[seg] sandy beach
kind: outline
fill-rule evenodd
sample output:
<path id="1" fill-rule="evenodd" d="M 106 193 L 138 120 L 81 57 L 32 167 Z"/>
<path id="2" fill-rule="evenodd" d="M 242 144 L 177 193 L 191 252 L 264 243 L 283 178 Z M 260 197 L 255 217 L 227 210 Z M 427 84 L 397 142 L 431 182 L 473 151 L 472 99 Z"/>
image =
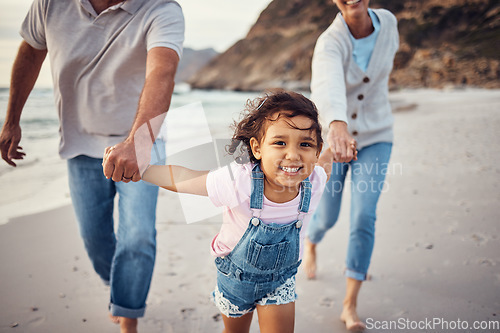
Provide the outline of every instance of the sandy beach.
<path id="1" fill-rule="evenodd" d="M 379 202 L 375 249 L 370 272 L 373 278 L 364 284 L 360 296 L 359 312 L 363 320 L 371 324 L 366 332 L 466 332 L 443 326 L 423 327 L 421 323 L 448 321 L 448 327 L 467 324 L 470 332 L 498 331 L 484 329 L 484 325 L 500 324 L 500 90 L 452 89 L 447 90 L 404 90 L 390 93 L 395 119 L 395 139 L 385 191 Z M 54 162 L 54 168 L 60 168 L 61 180 L 26 200 L 24 204 L 46 202 L 44 211 L 11 219 L 0 230 L 0 332 L 74 332 L 119 332 L 119 328 L 107 319 L 108 290 L 93 271 L 81 241 L 72 207 L 62 199 L 63 206 L 52 208 L 47 192 L 68 199 L 63 162 Z M 156 265 L 145 318 L 139 322 L 139 331 L 146 333 L 174 333 L 222 332 L 222 320 L 210 298 L 215 282 L 215 268 L 209 250 L 210 241 L 219 229 L 221 218 L 216 216 L 202 222 L 186 224 L 178 196 L 161 189 L 158 206 L 158 248 Z M 339 222 L 318 246 L 319 268 L 317 280 L 308 281 L 300 270 L 297 278 L 296 332 L 319 333 L 346 331 L 339 318 L 345 283 L 342 273 L 347 245 L 349 196 L 346 191 Z M 421 326 L 394 330 L 382 326 L 390 321 Z M 256 315 L 251 332 L 259 332 Z M 4 200 L 6 205 L 15 205 L 14 200 Z M 7 198 L 6 187 L 2 186 L 2 196 Z M 482 325 L 483 329 L 474 330 L 472 325 Z M 10 179 L 6 172 L 1 179 Z M 17 185 L 29 187 L 25 182 Z"/>

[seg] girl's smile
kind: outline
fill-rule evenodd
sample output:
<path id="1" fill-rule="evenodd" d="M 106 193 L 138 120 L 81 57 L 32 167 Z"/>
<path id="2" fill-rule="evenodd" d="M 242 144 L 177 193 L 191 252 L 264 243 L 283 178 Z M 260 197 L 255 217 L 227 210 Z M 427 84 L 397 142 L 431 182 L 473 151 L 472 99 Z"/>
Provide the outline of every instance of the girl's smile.
<path id="1" fill-rule="evenodd" d="M 298 171 L 302 168 L 300 167 L 290 167 L 280 166 L 280 169 L 286 173 L 289 174 L 294 174 L 298 173 Z"/>
<path id="2" fill-rule="evenodd" d="M 282 111 L 274 114 L 273 119 L 268 121 L 264 137 L 259 142 L 256 138 L 252 138 L 250 142 L 254 156 L 260 161 L 262 170 L 265 176 L 265 184 L 264 193 L 267 198 L 274 202 L 286 202 L 291 200 L 298 195 L 300 187 L 300 183 L 308 177 L 313 171 L 322 147 L 318 145 L 315 131 L 310 129 L 313 124 L 312 120 L 302 115 L 291 117 L 287 116 L 288 111 Z"/>
<path id="3" fill-rule="evenodd" d="M 345 1 L 345 4 L 348 5 L 353 5 L 358 3 L 362 1 L 360 0 L 352 0 L 348 1 Z"/>

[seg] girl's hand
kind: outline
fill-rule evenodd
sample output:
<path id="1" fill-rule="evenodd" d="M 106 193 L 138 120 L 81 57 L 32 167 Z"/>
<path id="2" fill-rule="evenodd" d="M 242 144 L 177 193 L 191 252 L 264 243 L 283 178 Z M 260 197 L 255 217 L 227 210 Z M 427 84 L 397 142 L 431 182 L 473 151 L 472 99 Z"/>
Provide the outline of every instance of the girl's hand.
<path id="1" fill-rule="evenodd" d="M 352 140 L 350 148 L 352 150 L 353 156 L 352 160 L 356 161 L 357 159 L 358 152 L 357 147 L 357 143 L 353 138 L 353 142 Z"/>
<path id="2" fill-rule="evenodd" d="M 325 149 L 321 154 L 318 160 L 317 165 L 322 166 L 325 171 L 327 175 L 327 179 L 329 179 L 331 174 L 332 168 L 334 161 L 334 155 L 331 149 Z"/>

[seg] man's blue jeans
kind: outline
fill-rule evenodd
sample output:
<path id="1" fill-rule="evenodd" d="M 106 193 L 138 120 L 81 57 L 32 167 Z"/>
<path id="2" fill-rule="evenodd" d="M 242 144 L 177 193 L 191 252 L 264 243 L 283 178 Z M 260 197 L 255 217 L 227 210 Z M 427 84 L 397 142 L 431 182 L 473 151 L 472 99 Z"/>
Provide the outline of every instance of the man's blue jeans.
<path id="1" fill-rule="evenodd" d="M 82 155 L 68 160 L 68 166 L 69 184 L 71 196 L 84 244 L 95 270 L 104 282 L 110 285 L 111 290 L 110 305 L 111 315 L 132 318 L 143 317 L 145 310 L 145 304 L 151 281 L 155 259 L 156 249 L 156 234 L 155 223 L 158 188 L 142 181 L 125 183 L 109 180 L 103 175 L 102 160 Z M 114 198 L 118 194 L 119 223 L 115 232 L 113 218 Z"/>
<path id="2" fill-rule="evenodd" d="M 358 159 L 349 163 L 334 163 L 332 173 L 318 207 L 311 220 L 307 232 L 307 236 L 312 243 L 319 243 L 327 231 L 334 226 L 337 221 L 340 211 L 342 192 L 344 190 L 346 173 L 351 167 L 351 199 L 350 230 L 346 264 L 346 276 L 362 281 L 366 279 L 374 244 L 376 213 L 376 206 L 385 182 L 385 178 L 393 143 L 377 143 L 360 149 L 358 153 Z"/>

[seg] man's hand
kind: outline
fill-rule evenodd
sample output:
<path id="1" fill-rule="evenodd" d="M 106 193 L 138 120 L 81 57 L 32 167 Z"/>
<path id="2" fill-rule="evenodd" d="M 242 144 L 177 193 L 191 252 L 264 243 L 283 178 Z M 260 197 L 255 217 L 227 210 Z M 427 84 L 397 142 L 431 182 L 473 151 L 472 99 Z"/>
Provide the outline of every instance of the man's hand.
<path id="1" fill-rule="evenodd" d="M 35 83 L 48 50 L 37 50 L 24 41 L 21 44 L 12 69 L 12 73 L 9 98 L 5 120 L 0 136 L 0 149 L 2 158 L 10 165 L 15 167 L 14 159 L 23 159 L 25 155 L 19 143 L 21 139 L 21 128 L 19 124 L 22 111 L 26 101 Z"/>
<path id="2" fill-rule="evenodd" d="M 10 165 L 16 167 L 16 163 L 12 160 L 17 159 L 22 160 L 26 154 L 22 151 L 22 147 L 19 144 L 21 137 L 21 128 L 19 125 L 11 126 L 5 123 L 0 134 L 0 148 L 2 159 L 6 161 Z"/>
<path id="3" fill-rule="evenodd" d="M 134 142 L 126 140 L 116 145 L 105 149 L 103 160 L 103 172 L 107 179 L 111 179 L 116 182 L 123 181 L 125 184 L 131 181 L 136 182 L 140 180 L 141 178 L 136 158 Z"/>
<path id="4" fill-rule="evenodd" d="M 330 124 L 329 131 L 327 137 L 327 141 L 331 150 L 333 154 L 333 158 L 334 162 L 349 162 L 352 160 L 357 160 L 357 143 L 355 139 L 350 135 L 347 129 L 347 124 L 342 121 L 334 121 Z"/>

